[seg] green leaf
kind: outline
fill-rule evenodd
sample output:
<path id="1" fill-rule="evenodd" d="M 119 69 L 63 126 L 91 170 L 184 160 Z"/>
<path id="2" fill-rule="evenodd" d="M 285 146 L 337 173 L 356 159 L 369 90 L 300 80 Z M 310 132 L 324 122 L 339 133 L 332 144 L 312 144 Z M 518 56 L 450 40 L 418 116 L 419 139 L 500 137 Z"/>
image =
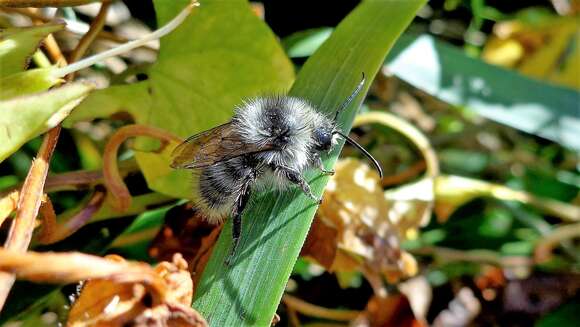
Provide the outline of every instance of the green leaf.
<path id="1" fill-rule="evenodd" d="M 334 29 L 330 27 L 324 27 L 322 28 L 318 28 L 297 32 L 283 39 L 282 42 L 288 56 L 292 58 L 308 57 L 314 53 L 330 36 Z"/>
<path id="2" fill-rule="evenodd" d="M 396 45 L 398 55 L 389 62 L 388 67 L 391 72 L 403 80 L 448 103 L 469 109 L 487 118 L 506 125 L 559 143 L 573 150 L 580 150 L 580 106 L 580 93 L 571 89 L 552 85 L 526 77 L 515 72 L 504 69 L 467 56 L 461 50 L 434 40 L 431 36 L 423 36 L 416 38 L 406 36 Z"/>
<path id="3" fill-rule="evenodd" d="M 43 68 L 33 69 L 10 75 L 1 79 L 0 80 L 0 100 L 4 100 L 20 96 L 44 91 L 57 84 L 62 79 L 55 77 L 53 73 L 56 68 L 54 67 L 50 67 L 48 68 Z"/>
<path id="4" fill-rule="evenodd" d="M 568 303 L 565 303 L 542 317 L 535 323 L 535 327 L 552 327 L 556 326 L 561 327 L 572 327 L 577 326 L 578 322 L 578 313 L 580 310 L 580 300 L 577 296 L 571 299 Z"/>
<path id="5" fill-rule="evenodd" d="M 280 92 L 288 89 L 294 78 L 293 68 L 274 35 L 262 21 L 254 15 L 245 1 L 239 0 L 224 1 L 210 0 L 203 2 L 181 26 L 161 40 L 160 54 L 157 61 L 148 72 L 148 80 L 136 84 L 111 87 L 94 93 L 66 120 L 67 127 L 77 121 L 109 116 L 116 112 L 125 111 L 131 114 L 137 123 L 156 126 L 185 137 L 210 128 L 225 122 L 231 118 L 234 106 L 240 103 L 243 98 L 257 95 L 264 92 Z M 168 195 L 185 198 L 192 197 L 189 172 L 181 170 L 174 170 L 169 167 L 169 151 L 160 154 L 138 152 L 136 157 L 150 188 Z M 189 1 L 156 0 L 155 4 L 159 26 L 175 16 Z"/>
<path id="6" fill-rule="evenodd" d="M 87 96 L 92 86 L 81 83 L 75 83 L 53 90 L 38 94 L 15 98 L 10 100 L 0 101 L 0 140 L 0 162 L 13 153 L 25 143 L 29 140 L 39 135 L 60 123 L 81 100 Z"/>
<path id="7" fill-rule="evenodd" d="M 193 306 L 214 326 L 269 326 L 275 312 L 316 210 L 316 204 L 296 189 L 281 194 L 273 191 L 254 195 L 244 213 L 241 242 L 231 267 L 224 267 L 224 261 L 230 250 L 232 221 L 227 222 L 204 272 L 196 292 Z M 370 81 L 382 65 L 386 54 L 405 27 L 409 24 L 415 13 L 426 1 L 364 1 L 339 25 L 327 42 L 306 62 L 290 92 L 293 96 L 305 98 L 325 112 L 331 113 L 350 95 L 360 80 L 362 71 L 368 76 L 363 93 L 368 89 Z M 349 130 L 362 99 L 360 95 L 342 116 L 340 122 L 345 131 Z M 327 181 L 327 177 L 321 177 L 319 172 L 311 172 L 305 175 L 315 194 L 320 195 Z M 338 146 L 325 162 L 326 167 L 331 167 L 340 151 Z"/>
<path id="8" fill-rule="evenodd" d="M 418 37 L 405 33 L 398 41 L 389 56 L 388 65 L 389 71 L 409 83 L 448 103 L 474 111 L 487 118 L 517 129 L 552 140 L 574 150 L 580 149 L 580 108 L 580 94 L 574 90 L 553 85 L 524 76 L 519 73 L 488 64 L 480 60 L 467 56 L 461 49 L 452 47 L 429 36 Z M 290 57 L 305 57 L 311 55 L 322 42 L 327 29 L 318 29 L 293 34 L 283 41 Z"/>
<path id="9" fill-rule="evenodd" d="M 16 73 L 24 71 L 28 63 L 29 59 L 39 46 L 41 41 L 49 34 L 63 29 L 66 24 L 47 24 L 38 26 L 19 28 L 11 28 L 0 30 L 0 78 Z"/>

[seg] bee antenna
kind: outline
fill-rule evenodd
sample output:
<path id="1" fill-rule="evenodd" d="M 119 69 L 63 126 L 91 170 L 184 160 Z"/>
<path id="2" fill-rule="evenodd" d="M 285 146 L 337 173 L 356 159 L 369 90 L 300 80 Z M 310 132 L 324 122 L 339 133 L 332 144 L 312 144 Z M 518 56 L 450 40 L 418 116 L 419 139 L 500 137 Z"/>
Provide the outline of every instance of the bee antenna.
<path id="1" fill-rule="evenodd" d="M 373 164 L 378 172 L 381 180 L 383 176 L 383 172 L 381 167 L 377 160 L 364 148 L 362 146 L 352 139 L 347 135 L 339 131 L 334 131 L 333 134 L 337 134 L 344 138 L 348 143 L 356 148 L 364 154 Z"/>
<path id="2" fill-rule="evenodd" d="M 335 114 L 334 121 L 336 121 L 340 112 L 344 110 L 360 92 L 362 89 L 364 85 L 365 81 L 365 75 L 363 71 L 362 76 L 362 78 L 360 82 L 356 88 L 353 92 L 342 104 L 338 109 Z"/>

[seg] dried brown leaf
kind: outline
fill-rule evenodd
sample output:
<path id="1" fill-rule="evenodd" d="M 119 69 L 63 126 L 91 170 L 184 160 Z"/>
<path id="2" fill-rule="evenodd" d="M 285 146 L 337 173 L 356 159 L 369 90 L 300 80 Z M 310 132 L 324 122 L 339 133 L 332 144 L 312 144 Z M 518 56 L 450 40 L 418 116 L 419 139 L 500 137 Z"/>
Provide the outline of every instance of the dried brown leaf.
<path id="1" fill-rule="evenodd" d="M 193 295 L 193 284 L 185 260 L 179 255 L 175 255 L 172 262 L 162 262 L 153 269 L 153 278 L 157 278 L 162 281 L 165 291 L 162 296 L 157 296 L 149 291 L 148 287 L 141 282 L 127 283 L 119 283 L 114 280 L 107 279 L 91 280 L 85 284 L 69 315 L 68 326 L 123 326 L 127 324 L 138 326 L 207 326 L 206 322 L 195 310 L 190 307 Z M 119 261 L 124 259 L 115 256 L 109 260 Z"/>
<path id="2" fill-rule="evenodd" d="M 411 227 L 416 228 L 423 219 L 425 208 L 418 206 L 414 209 L 422 216 L 417 219 L 396 219 L 400 217 L 396 203 L 390 203 L 383 193 L 377 173 L 364 163 L 354 159 L 339 160 L 335 167 L 335 175 L 331 178 L 302 252 L 303 255 L 313 258 L 330 271 L 343 272 L 361 270 L 381 274 L 394 283 L 402 277 L 413 276 L 417 271 L 417 265 L 413 257 L 400 249 L 400 233 Z"/>
<path id="3" fill-rule="evenodd" d="M 391 295 L 393 296 L 383 297 L 374 296 L 367 304 L 365 311 L 351 323 L 351 326 L 356 327 L 413 327 L 423 327 L 428 325 L 415 318 L 409 302 L 405 295 Z"/>
<path id="4" fill-rule="evenodd" d="M 194 285 L 194 290 L 207 262 L 208 261 L 221 230 L 222 225 L 208 224 L 190 202 L 170 209 L 165 216 L 165 223 L 160 230 L 154 239 L 149 249 L 150 256 L 159 260 L 168 260 L 172 258 L 175 253 L 182 253 L 189 265 Z"/>
<path id="5" fill-rule="evenodd" d="M 112 255 L 105 258 L 79 253 L 39 253 L 33 252 L 19 253 L 15 251 L 0 249 L 0 271 L 13 274 L 18 278 L 36 282 L 53 283 L 73 283 L 87 280 L 71 309 L 68 322 L 68 326 L 121 326 L 125 324 L 140 326 L 207 326 L 206 320 L 190 307 L 193 296 L 193 283 L 186 262 L 180 254 L 174 255 L 171 262 L 161 262 L 154 268 L 145 263 L 129 262 L 118 256 Z"/>

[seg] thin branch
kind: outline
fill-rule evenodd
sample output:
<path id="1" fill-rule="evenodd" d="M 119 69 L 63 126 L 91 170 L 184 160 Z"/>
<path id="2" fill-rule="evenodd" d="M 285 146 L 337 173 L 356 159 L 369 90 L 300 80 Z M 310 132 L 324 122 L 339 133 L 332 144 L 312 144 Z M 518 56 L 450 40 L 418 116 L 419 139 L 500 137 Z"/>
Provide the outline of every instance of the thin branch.
<path id="1" fill-rule="evenodd" d="M 44 186 L 48 172 L 51 158 L 59 138 L 61 128 L 60 124 L 47 132 L 43 138 L 43 142 L 39 150 L 37 158 L 32 164 L 21 191 L 17 212 L 4 246 L 5 249 L 20 252 L 26 252 L 31 241 L 35 220 L 38 215 L 44 190 Z M 0 311 L 5 303 L 6 299 L 15 280 L 15 274 L 0 273 Z M 54 60 L 62 63 L 66 62 L 58 45 L 51 34 L 46 39 L 45 44 Z M 50 213 L 46 212 L 44 213 L 50 216 Z"/>
<path id="2" fill-rule="evenodd" d="M 426 165 L 424 161 L 419 161 L 404 171 L 390 176 L 386 176 L 382 179 L 381 184 L 384 187 L 402 184 L 410 180 L 418 175 L 425 170 Z"/>
<path id="3" fill-rule="evenodd" d="M 33 161 L 22 188 L 15 219 L 14 219 L 7 238 L 4 245 L 4 249 L 19 252 L 26 252 L 31 240 L 34 227 L 35 219 L 38 213 L 42 198 L 44 185 L 48 171 L 50 160 L 54 151 L 60 132 L 60 125 L 49 131 L 45 136 L 38 152 L 37 158 Z M 10 273 L 0 273 L 0 311 L 4 305 L 9 292 L 15 280 L 15 275 Z"/>
<path id="4" fill-rule="evenodd" d="M 111 0 L 103 0 L 99 11 L 97 15 L 91 23 L 90 27 L 88 31 L 79 41 L 77 45 L 71 54 L 69 58 L 69 62 L 73 63 L 78 61 L 84 55 L 99 33 L 103 28 L 105 24 L 108 11 L 111 4 Z M 72 81 L 76 72 L 74 71 L 66 77 L 67 81 Z"/>
<path id="5" fill-rule="evenodd" d="M 43 221 L 43 226 L 40 234 L 38 237 L 38 241 L 42 244 L 51 244 L 63 240 L 85 225 L 101 207 L 105 199 L 105 192 L 101 190 L 96 190 L 92 195 L 88 202 L 89 203 L 75 215 L 64 223 L 60 224 L 56 224 L 56 219 L 54 219 L 54 223 L 45 219 Z"/>
<path id="6" fill-rule="evenodd" d="M 51 235 L 55 233 L 57 226 L 57 221 L 55 212 L 51 201 L 48 196 L 44 195 L 43 199 L 44 198 L 39 211 L 39 215 L 42 221 L 42 234 Z"/>
<path id="7" fill-rule="evenodd" d="M 396 116 L 386 112 L 373 111 L 361 114 L 356 117 L 352 127 L 356 127 L 361 125 L 375 123 L 382 124 L 395 130 L 402 134 L 413 142 L 425 159 L 427 170 L 427 175 L 433 178 L 439 175 L 439 162 L 437 158 L 436 153 L 425 135 L 411 124 L 404 120 Z"/>
<path id="8" fill-rule="evenodd" d="M 515 267 L 530 267 L 533 263 L 530 257 L 518 256 L 503 257 L 498 253 L 494 251 L 481 249 L 477 250 L 459 250 L 450 248 L 442 247 L 427 246 L 416 249 L 411 249 L 408 251 L 414 255 L 427 255 L 432 256 L 441 262 L 450 262 L 457 261 L 470 262 L 482 264 L 488 264 L 500 267 L 508 268 Z"/>
<path id="9" fill-rule="evenodd" d="M 97 185 L 105 183 L 102 170 L 80 170 L 47 176 L 45 183 L 44 188 L 45 193 L 64 191 L 74 191 L 90 189 Z M 0 227 L 5 218 L 16 209 L 19 197 L 19 192 L 23 184 L 21 183 L 1 193 L 0 194 Z M 138 167 L 135 160 L 124 160 L 120 164 L 119 172 L 123 178 L 129 174 L 138 171 Z"/>
<path id="10" fill-rule="evenodd" d="M 13 190 L 6 194 L 0 198 L 0 227 L 3 223 L 17 207 L 19 198 L 19 190 Z"/>
<path id="11" fill-rule="evenodd" d="M 11 13 L 16 13 L 24 16 L 34 20 L 41 21 L 45 23 L 49 23 L 54 21 L 52 18 L 46 17 L 38 13 L 31 12 L 27 9 L 3 7 L 5 8 L 0 8 L 0 11 Z M 125 43 L 130 41 L 130 40 L 122 36 L 106 31 L 100 30 L 97 35 L 97 38 L 118 43 Z M 84 34 L 74 29 L 69 28 L 67 24 L 64 31 L 71 34 L 77 35 Z M 152 47 L 148 44 L 144 44 L 140 46 L 155 53 L 159 52 L 156 48 Z M 64 19 L 65 23 L 70 20 Z"/>
<path id="12" fill-rule="evenodd" d="M 111 243 L 110 248 L 128 247 L 145 241 L 149 241 L 155 238 L 159 231 L 160 227 L 154 227 L 146 229 L 140 231 L 128 234 L 122 234 L 119 236 Z"/>
<path id="13" fill-rule="evenodd" d="M 135 262 L 121 262 L 76 252 L 55 253 L 51 252 L 39 253 L 30 251 L 25 253 L 0 249 L 0 270 L 4 274 L 16 274 L 19 278 L 37 282 L 62 283 L 72 283 L 87 279 L 104 278 L 115 282 L 126 283 L 142 283 L 150 289 L 157 302 L 163 302 L 166 297 L 167 289 L 163 280 L 149 265 Z"/>
<path id="14" fill-rule="evenodd" d="M 360 268 L 361 272 L 365 278 L 371 286 L 376 297 L 382 298 L 386 298 L 389 294 L 384 281 L 381 274 L 377 272 L 370 268 L 367 264 L 363 264 Z"/>
<path id="15" fill-rule="evenodd" d="M 470 262 L 491 264 L 497 266 L 502 266 L 502 258 L 498 253 L 490 250 L 471 250 L 467 251 L 441 247 L 428 246 L 409 250 L 409 252 L 415 255 L 426 255 L 433 256 L 445 262 L 461 261 Z"/>
<path id="16" fill-rule="evenodd" d="M 116 56 L 125 53 L 150 41 L 158 39 L 169 33 L 179 26 L 188 16 L 194 8 L 200 4 L 194 0 L 188 5 L 174 18 L 167 24 L 155 31 L 141 38 L 97 54 L 57 70 L 54 73 L 54 77 L 61 77 L 91 66 L 96 63 L 108 58 Z"/>
<path id="17" fill-rule="evenodd" d="M 37 8 L 48 7 L 68 7 L 77 6 L 99 1 L 100 0 L 0 0 L 0 7 L 9 7 L 20 8 L 33 7 Z"/>
<path id="18" fill-rule="evenodd" d="M 66 65 L 67 63 L 66 59 L 62 53 L 59 46 L 54 37 L 53 34 L 49 34 L 43 42 L 44 47 L 48 53 L 53 62 L 60 65 Z M 44 24 L 44 20 L 30 17 L 35 25 L 40 25 Z M 25 10 L 33 16 L 37 16 L 38 9 L 29 8 Z M 0 6 L 2 6 L 1 2 Z"/>
<path id="19" fill-rule="evenodd" d="M 296 297 L 292 296 L 288 294 L 284 294 L 282 300 L 287 306 L 298 312 L 308 316 L 338 321 L 350 321 L 356 318 L 362 312 L 354 310 L 330 309 L 315 305 L 302 300 Z"/>
<path id="20" fill-rule="evenodd" d="M 570 224 L 559 227 L 555 229 L 550 233 L 546 236 L 539 240 L 536 246 L 534 254 L 534 258 L 536 262 L 540 263 L 548 261 L 552 256 L 552 250 L 559 244 L 565 241 L 575 238 L 580 238 L 580 222 L 575 224 Z M 578 259 L 578 254 L 575 259 L 579 260 Z"/>
<path id="21" fill-rule="evenodd" d="M 158 139 L 165 143 L 172 142 L 182 142 L 180 138 L 164 130 L 149 126 L 143 125 L 136 124 L 124 126 L 114 133 L 106 144 L 103 156 L 103 173 L 105 180 L 105 184 L 112 197 L 112 205 L 119 211 L 125 211 L 131 206 L 131 196 L 128 189 L 124 183 L 118 169 L 117 158 L 117 153 L 121 144 L 129 138 L 139 136 L 146 136 Z"/>

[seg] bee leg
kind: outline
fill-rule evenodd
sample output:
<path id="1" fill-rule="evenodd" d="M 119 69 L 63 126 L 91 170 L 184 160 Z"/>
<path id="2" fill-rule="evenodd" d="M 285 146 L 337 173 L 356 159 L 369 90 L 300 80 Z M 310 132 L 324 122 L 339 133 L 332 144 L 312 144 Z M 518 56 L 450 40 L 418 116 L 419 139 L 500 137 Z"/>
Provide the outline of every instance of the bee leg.
<path id="1" fill-rule="evenodd" d="M 299 172 L 291 168 L 282 166 L 278 166 L 276 169 L 284 173 L 285 177 L 291 182 L 299 186 L 305 194 L 320 204 L 322 201 L 322 199 L 315 196 L 312 192 L 308 183 Z"/>
<path id="2" fill-rule="evenodd" d="M 319 168 L 322 172 L 322 173 L 326 175 L 332 176 L 336 173 L 335 172 L 334 170 L 326 170 L 321 159 L 319 157 Z"/>
<path id="3" fill-rule="evenodd" d="M 232 228 L 232 247 L 229 255 L 225 263 L 228 267 L 235 256 L 236 251 L 239 244 L 241 234 L 242 220 L 242 215 L 245 207 L 250 197 L 251 192 L 249 186 L 250 182 L 246 182 L 242 188 L 240 193 L 235 202 L 234 207 L 232 211 Z"/>
<path id="4" fill-rule="evenodd" d="M 326 170 L 324 166 L 323 162 L 319 154 L 317 153 L 315 153 L 314 158 L 315 162 L 322 173 L 326 175 L 332 176 L 336 173 L 335 172 L 334 170 Z"/>

